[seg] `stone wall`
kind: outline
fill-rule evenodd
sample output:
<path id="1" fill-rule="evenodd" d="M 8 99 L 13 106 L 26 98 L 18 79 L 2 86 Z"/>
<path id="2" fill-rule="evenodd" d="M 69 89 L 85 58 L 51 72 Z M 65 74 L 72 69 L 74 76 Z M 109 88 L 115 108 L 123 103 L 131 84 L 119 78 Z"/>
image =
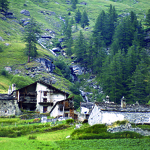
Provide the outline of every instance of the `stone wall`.
<path id="1" fill-rule="evenodd" d="M 127 131 L 136 132 L 144 136 L 149 136 L 150 134 L 150 132 L 146 130 L 142 130 L 141 128 L 132 128 L 131 124 L 130 123 L 126 123 L 128 124 L 118 126 L 116 127 L 111 128 L 107 129 L 107 131 L 113 133 L 118 132 L 122 132 Z"/>
<path id="2" fill-rule="evenodd" d="M 20 111 L 18 105 L 17 100 L 0 100 L 0 116 L 5 116 L 16 115 L 20 114 Z"/>

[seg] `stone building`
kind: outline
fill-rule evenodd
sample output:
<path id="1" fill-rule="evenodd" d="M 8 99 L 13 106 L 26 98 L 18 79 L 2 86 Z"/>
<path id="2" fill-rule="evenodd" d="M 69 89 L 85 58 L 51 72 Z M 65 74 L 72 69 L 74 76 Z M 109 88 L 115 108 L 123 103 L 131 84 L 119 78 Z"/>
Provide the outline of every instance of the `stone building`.
<path id="1" fill-rule="evenodd" d="M 5 116 L 16 115 L 20 113 L 20 112 L 17 101 L 12 95 L 4 94 L 0 94 L 0 116 Z"/>
<path id="2" fill-rule="evenodd" d="M 57 101 L 53 107 L 50 112 L 50 116 L 53 117 L 61 117 L 59 116 L 66 117 L 70 117 L 74 118 L 75 117 L 74 112 L 74 110 L 73 97 L 69 98 L 66 99 L 61 101 Z"/>
<path id="3" fill-rule="evenodd" d="M 90 125 L 99 124 L 110 124 L 116 121 L 121 120 L 119 121 L 126 120 L 127 120 L 132 123 L 150 123 L 150 106 L 148 105 L 139 105 L 138 102 L 135 104 L 126 104 L 123 98 L 121 101 L 121 105 L 110 102 L 109 103 L 103 102 L 95 103 L 95 105 L 89 117 L 88 122 Z"/>
<path id="4" fill-rule="evenodd" d="M 37 111 L 41 113 L 45 113 L 48 112 L 53 113 L 50 115 L 54 117 L 59 116 L 64 116 L 62 115 L 68 116 L 66 115 L 73 117 L 74 115 L 74 109 L 73 102 L 73 98 L 68 98 L 69 94 L 56 88 L 50 84 L 48 84 L 42 81 L 38 81 L 34 83 L 20 89 L 16 90 L 13 91 L 13 95 L 15 95 L 15 99 L 16 97 L 20 109 L 23 109 L 33 111 Z M 62 106 L 65 105 L 65 107 Z M 69 107 L 66 107 L 67 106 Z"/>

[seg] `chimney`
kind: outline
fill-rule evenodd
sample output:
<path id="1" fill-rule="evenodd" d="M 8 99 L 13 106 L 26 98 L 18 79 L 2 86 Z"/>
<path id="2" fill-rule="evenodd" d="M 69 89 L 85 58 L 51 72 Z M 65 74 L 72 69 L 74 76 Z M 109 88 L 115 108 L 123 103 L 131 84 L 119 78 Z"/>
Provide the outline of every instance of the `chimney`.
<path id="1" fill-rule="evenodd" d="M 16 84 L 12 84 L 12 92 L 16 90 Z"/>
<path id="2" fill-rule="evenodd" d="M 8 93 L 8 95 L 11 95 L 12 90 L 11 92 L 11 86 L 9 86 Z"/>
<path id="3" fill-rule="evenodd" d="M 52 85 L 52 80 L 50 80 L 50 85 Z"/>
<path id="4" fill-rule="evenodd" d="M 124 95 L 121 100 L 121 108 L 125 108 L 126 106 L 126 101 L 124 97 Z"/>
<path id="5" fill-rule="evenodd" d="M 109 96 L 107 94 L 106 98 L 106 102 L 109 103 Z"/>

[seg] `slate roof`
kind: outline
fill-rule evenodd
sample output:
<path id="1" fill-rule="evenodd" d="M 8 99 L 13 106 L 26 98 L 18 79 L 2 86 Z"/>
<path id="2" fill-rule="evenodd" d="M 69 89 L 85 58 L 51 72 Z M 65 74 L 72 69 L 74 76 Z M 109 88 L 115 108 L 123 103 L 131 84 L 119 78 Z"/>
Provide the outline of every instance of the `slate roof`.
<path id="1" fill-rule="evenodd" d="M 150 112 L 150 107 L 149 105 L 145 105 L 131 104 L 127 104 L 126 107 L 122 108 L 121 105 L 113 103 L 98 102 L 95 103 L 101 111 L 110 111 L 125 112 Z"/>
<path id="2" fill-rule="evenodd" d="M 15 97 L 11 96 L 13 95 L 4 94 L 0 94 L 0 100 L 15 100 Z"/>
<path id="3" fill-rule="evenodd" d="M 67 94 L 68 97 L 69 95 L 69 94 L 61 90 L 56 88 L 50 84 L 48 84 L 42 81 L 37 81 L 33 83 L 24 87 L 14 91 L 19 91 L 25 88 L 38 83 L 42 84 L 48 87 L 49 88 L 51 88 L 61 93 L 66 94 Z"/>
<path id="4" fill-rule="evenodd" d="M 94 107 L 94 103 L 92 102 L 88 102 L 84 103 L 86 102 L 81 102 L 80 105 L 80 107 L 84 107 L 90 109 L 92 109 Z"/>

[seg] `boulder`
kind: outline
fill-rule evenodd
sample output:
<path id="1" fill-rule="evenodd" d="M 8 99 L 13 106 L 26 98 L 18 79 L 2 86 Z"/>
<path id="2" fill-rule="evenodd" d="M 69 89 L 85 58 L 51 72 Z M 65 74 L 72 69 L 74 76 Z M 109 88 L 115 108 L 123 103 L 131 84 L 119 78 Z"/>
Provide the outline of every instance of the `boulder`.
<path id="1" fill-rule="evenodd" d="M 5 40 L 1 37 L 0 36 L 0 41 L 4 41 Z"/>
<path id="2" fill-rule="evenodd" d="M 30 18 L 23 18 L 19 21 L 23 24 L 25 22 L 30 20 Z"/>
<path id="3" fill-rule="evenodd" d="M 4 70 L 8 71 L 12 71 L 12 68 L 8 66 L 4 68 L 6 69 Z"/>
<path id="4" fill-rule="evenodd" d="M 23 26 L 25 26 L 29 24 L 29 21 L 27 21 L 23 23 Z"/>
<path id="5" fill-rule="evenodd" d="M 24 11 L 23 9 L 20 13 L 26 16 L 30 16 L 30 12 L 29 11 L 24 9 Z"/>
<path id="6" fill-rule="evenodd" d="M 61 52 L 61 49 L 59 48 L 53 48 L 52 51 L 55 52 Z"/>

